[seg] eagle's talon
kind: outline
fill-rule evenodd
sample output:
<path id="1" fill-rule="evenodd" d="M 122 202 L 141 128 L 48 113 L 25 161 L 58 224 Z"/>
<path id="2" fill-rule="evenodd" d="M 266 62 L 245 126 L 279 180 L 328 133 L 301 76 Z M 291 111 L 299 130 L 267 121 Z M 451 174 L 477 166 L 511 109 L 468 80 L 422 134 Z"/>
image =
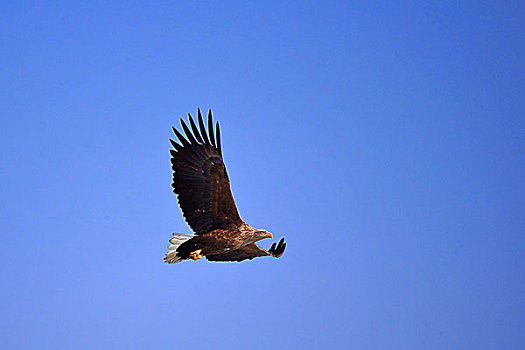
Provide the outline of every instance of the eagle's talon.
<path id="1" fill-rule="evenodd" d="M 204 256 L 201 253 L 202 250 L 200 249 L 190 253 L 189 257 L 193 260 L 198 260 Z"/>

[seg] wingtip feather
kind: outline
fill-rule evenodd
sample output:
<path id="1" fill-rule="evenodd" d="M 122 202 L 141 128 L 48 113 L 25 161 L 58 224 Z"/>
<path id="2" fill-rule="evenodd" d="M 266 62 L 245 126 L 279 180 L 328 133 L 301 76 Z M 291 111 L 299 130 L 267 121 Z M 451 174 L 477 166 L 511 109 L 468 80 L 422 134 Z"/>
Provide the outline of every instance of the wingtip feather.
<path id="1" fill-rule="evenodd" d="M 216 120 L 215 129 L 217 144 L 217 148 L 222 158 L 222 151 L 221 140 L 220 131 L 219 122 L 217 121 Z"/>
<path id="2" fill-rule="evenodd" d="M 204 143 L 204 142 L 196 125 L 193 120 L 192 116 L 188 112 L 188 117 L 191 129 L 192 129 L 194 135 L 198 141 L 202 144 Z"/>
<path id="3" fill-rule="evenodd" d="M 201 134 L 202 137 L 205 144 L 210 145 L 211 145 L 209 140 L 202 116 L 202 115 L 199 109 L 198 110 L 198 122 Z"/>
<path id="4" fill-rule="evenodd" d="M 180 118 L 180 122 L 183 129 L 187 137 L 191 144 L 197 144 L 197 141 L 182 118 Z"/>
<path id="5" fill-rule="evenodd" d="M 208 120 L 208 131 L 211 145 L 215 147 L 216 146 L 215 141 L 213 126 L 212 114 L 211 109 L 209 109 L 207 118 Z"/>

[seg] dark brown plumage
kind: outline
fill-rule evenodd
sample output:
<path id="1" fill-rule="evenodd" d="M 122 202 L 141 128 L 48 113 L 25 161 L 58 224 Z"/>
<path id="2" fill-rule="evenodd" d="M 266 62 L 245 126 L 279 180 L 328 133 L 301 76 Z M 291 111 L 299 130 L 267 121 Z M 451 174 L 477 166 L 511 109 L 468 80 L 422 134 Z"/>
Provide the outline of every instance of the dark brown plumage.
<path id="1" fill-rule="evenodd" d="M 254 228 L 242 221 L 233 198 L 228 177 L 222 156 L 220 132 L 218 121 L 213 128 L 211 109 L 208 113 L 207 124 L 207 131 L 200 110 L 197 110 L 198 127 L 194 122 L 192 117 L 188 113 L 189 127 L 181 117 L 180 122 L 186 137 L 173 127 L 173 131 L 180 143 L 170 139 L 174 149 L 170 150 L 173 173 L 173 187 L 185 220 L 196 235 L 174 233 L 164 260 L 168 263 L 173 263 L 188 259 L 199 260 L 203 255 L 210 261 L 240 261 L 262 256 L 281 257 L 287 245 L 282 238 L 278 244 L 274 243 L 268 251 L 255 244 L 256 241 L 266 238 L 273 238 L 272 234 L 265 230 Z"/>

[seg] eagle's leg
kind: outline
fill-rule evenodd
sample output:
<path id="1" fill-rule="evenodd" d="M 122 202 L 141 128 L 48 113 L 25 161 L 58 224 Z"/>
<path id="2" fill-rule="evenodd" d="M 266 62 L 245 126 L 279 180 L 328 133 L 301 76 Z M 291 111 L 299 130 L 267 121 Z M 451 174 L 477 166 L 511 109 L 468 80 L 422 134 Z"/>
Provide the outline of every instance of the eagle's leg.
<path id="1" fill-rule="evenodd" d="M 194 251 L 189 254 L 189 257 L 194 260 L 197 260 L 203 257 L 203 254 L 201 254 L 201 249 Z"/>

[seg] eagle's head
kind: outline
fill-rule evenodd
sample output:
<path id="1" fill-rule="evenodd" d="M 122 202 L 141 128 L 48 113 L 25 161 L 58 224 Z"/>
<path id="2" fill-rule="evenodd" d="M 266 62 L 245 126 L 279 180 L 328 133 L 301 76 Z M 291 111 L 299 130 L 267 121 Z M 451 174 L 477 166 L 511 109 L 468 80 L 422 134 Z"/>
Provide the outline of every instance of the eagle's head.
<path id="1" fill-rule="evenodd" d="M 257 241 L 260 240 L 267 238 L 273 238 L 273 234 L 270 232 L 266 230 L 260 229 L 258 229 L 256 233 Z"/>
<path id="2" fill-rule="evenodd" d="M 244 237 L 244 244 L 242 245 L 250 244 L 254 243 L 260 240 L 267 238 L 273 238 L 273 234 L 266 230 L 262 229 L 258 229 L 251 227 L 247 225 L 248 230 L 243 231 L 245 232 L 241 235 Z"/>

